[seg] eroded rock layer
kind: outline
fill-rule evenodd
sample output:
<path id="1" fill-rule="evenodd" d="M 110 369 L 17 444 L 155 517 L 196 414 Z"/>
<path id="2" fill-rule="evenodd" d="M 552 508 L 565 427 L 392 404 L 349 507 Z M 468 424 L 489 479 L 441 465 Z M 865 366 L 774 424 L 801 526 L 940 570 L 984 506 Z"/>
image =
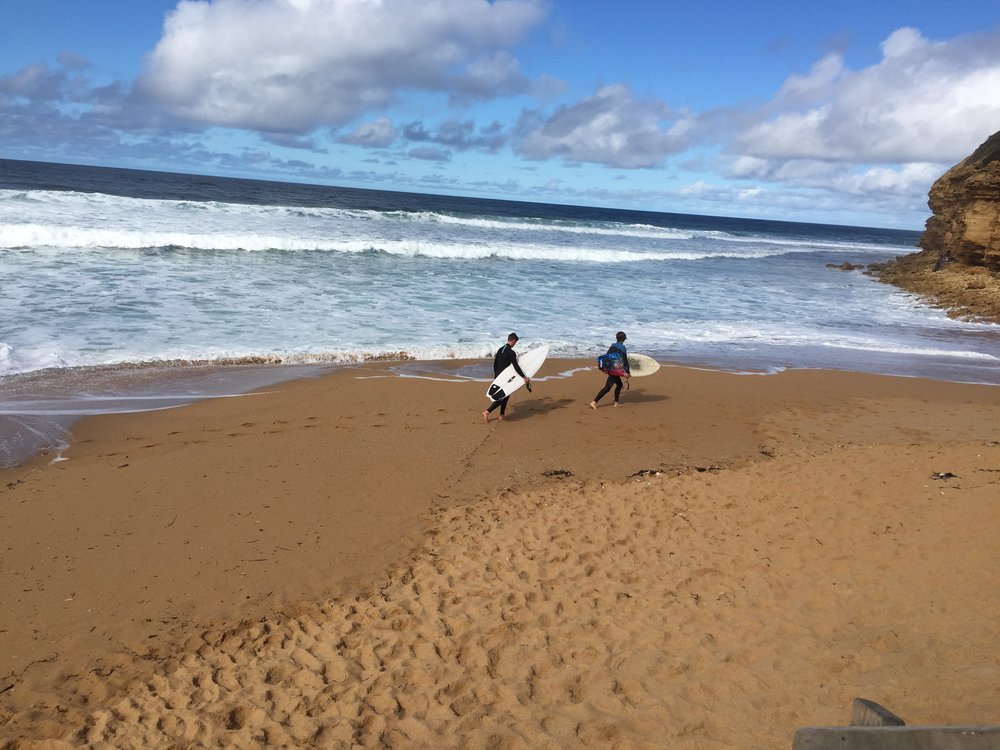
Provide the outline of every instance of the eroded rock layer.
<path id="1" fill-rule="evenodd" d="M 993 135 L 968 157 L 950 169 L 935 182 L 930 190 L 928 203 L 933 214 L 927 223 L 919 244 L 923 249 L 945 255 L 949 260 L 972 266 L 984 266 L 993 271 L 1000 271 L 1000 132 Z"/>
<path id="2" fill-rule="evenodd" d="M 868 271 L 882 281 L 921 295 L 946 308 L 951 315 L 1000 322 L 1000 132 L 994 134 L 970 155 L 937 179 L 930 190 L 928 204 L 933 213 L 919 241 L 920 253 L 897 257 L 894 261 L 870 266 Z"/>

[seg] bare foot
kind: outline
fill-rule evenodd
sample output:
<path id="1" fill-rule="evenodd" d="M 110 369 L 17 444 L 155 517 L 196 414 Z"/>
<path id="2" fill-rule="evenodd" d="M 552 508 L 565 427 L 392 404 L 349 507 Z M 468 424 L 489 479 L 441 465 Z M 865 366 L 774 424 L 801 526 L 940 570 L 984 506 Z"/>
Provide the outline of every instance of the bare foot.
<path id="1" fill-rule="evenodd" d="M 619 406 L 619 402 L 614 402 L 614 408 L 618 408 Z"/>
<path id="2" fill-rule="evenodd" d="M 499 421 L 502 421 L 500 422 L 506 421 L 504 414 L 499 416 Z"/>
<path id="3" fill-rule="evenodd" d="M 484 424 L 488 424 L 489 418 L 489 411 L 483 411 L 482 414 L 484 422 Z"/>
<path id="4" fill-rule="evenodd" d="M 592 401 L 590 404 L 590 407 L 595 410 L 598 408 L 597 403 L 596 401 Z"/>

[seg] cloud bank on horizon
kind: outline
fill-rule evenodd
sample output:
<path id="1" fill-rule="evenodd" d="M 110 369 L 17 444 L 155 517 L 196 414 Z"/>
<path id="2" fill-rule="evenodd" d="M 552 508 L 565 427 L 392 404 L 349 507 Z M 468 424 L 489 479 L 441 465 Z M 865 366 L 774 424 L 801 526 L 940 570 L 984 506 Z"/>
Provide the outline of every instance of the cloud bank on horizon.
<path id="1" fill-rule="evenodd" d="M 1000 128 L 1000 25 L 934 41 L 912 25 L 892 29 L 866 65 L 851 65 L 843 49 L 815 53 L 810 67 L 773 82 L 771 93 L 698 105 L 683 100 L 662 72 L 608 81 L 576 74 L 562 38 L 575 34 L 544 0 L 440 0 L 434 3 L 382 0 L 182 0 L 164 14 L 161 28 L 131 80 L 101 80 L 98 63 L 69 48 L 52 60 L 0 61 L 0 157 L 126 166 L 593 205 L 796 220 L 920 227 L 927 214 L 926 194 L 934 179 Z"/>

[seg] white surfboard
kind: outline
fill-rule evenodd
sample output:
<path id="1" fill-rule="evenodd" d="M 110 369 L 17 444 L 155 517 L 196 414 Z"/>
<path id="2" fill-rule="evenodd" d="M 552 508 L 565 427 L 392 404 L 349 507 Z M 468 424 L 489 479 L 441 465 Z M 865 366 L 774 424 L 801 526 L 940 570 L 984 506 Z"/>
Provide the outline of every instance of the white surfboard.
<path id="1" fill-rule="evenodd" d="M 498 401 L 510 395 L 524 385 L 524 380 L 515 370 L 513 365 L 509 365 L 495 378 L 489 387 L 486 394 L 491 401 Z M 522 370 L 529 378 L 534 376 L 540 368 L 546 358 L 549 349 L 549 345 L 543 345 L 518 357 L 518 363 Z"/>
<path id="2" fill-rule="evenodd" d="M 631 377 L 642 377 L 650 375 L 654 373 L 660 368 L 660 364 L 652 358 L 645 355 L 628 353 Z"/>

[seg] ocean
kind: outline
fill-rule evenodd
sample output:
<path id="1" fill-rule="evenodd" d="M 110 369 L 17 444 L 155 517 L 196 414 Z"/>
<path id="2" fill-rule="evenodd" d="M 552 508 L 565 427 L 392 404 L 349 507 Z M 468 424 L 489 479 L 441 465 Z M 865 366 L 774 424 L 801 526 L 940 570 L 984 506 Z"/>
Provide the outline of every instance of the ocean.
<path id="1" fill-rule="evenodd" d="M 788 368 L 827 368 L 1000 385 L 1000 326 L 954 320 L 919 299 L 858 272 L 828 266 L 879 262 L 915 250 L 918 232 L 478 199 L 20 161 L 0 160 L 0 420 L 0 465 L 21 459 L 25 446 L 63 441 L 67 415 L 168 406 L 203 395 L 227 395 L 237 380 L 242 389 L 302 374 L 302 370 L 364 360 L 482 360 L 486 379 L 488 359 L 511 330 L 520 334 L 522 351 L 547 342 L 554 358 L 595 357 L 624 329 L 631 349 L 670 363 L 762 374 Z"/>

